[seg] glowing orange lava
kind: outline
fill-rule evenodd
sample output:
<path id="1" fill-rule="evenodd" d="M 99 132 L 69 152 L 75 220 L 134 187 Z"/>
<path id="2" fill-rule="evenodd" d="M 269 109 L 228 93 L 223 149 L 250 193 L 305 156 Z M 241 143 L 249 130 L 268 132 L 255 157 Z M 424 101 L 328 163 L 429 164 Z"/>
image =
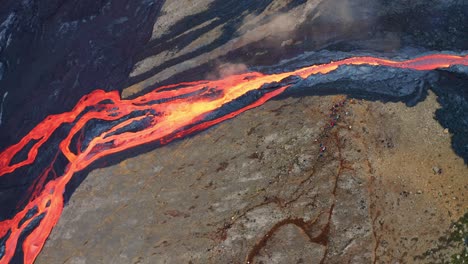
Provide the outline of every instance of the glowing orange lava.
<path id="1" fill-rule="evenodd" d="M 48 174 L 52 168 L 53 163 L 36 179 L 43 182 L 40 189 L 35 189 L 25 207 L 20 209 L 13 218 L 0 222 L 0 239 L 6 237 L 4 253 L 0 260 L 0 264 L 8 263 L 14 255 L 17 247 L 22 246 L 25 263 L 32 263 L 38 255 L 51 231 L 58 221 L 63 209 L 64 201 L 63 195 L 67 184 L 76 172 L 81 171 L 100 158 L 151 142 L 166 144 L 177 138 L 181 138 L 205 129 L 264 103 L 268 100 L 282 93 L 289 86 L 284 86 L 273 89 L 264 89 L 252 103 L 215 118 L 206 118 L 212 113 L 252 91 L 260 91 L 262 85 L 280 81 L 287 77 L 294 76 L 305 78 L 318 73 L 325 74 L 335 70 L 342 65 L 377 65 L 418 70 L 430 70 L 448 67 L 452 65 L 468 65 L 468 56 L 438 54 L 421 57 L 401 62 L 370 57 L 356 57 L 320 65 L 315 65 L 290 72 L 267 75 L 255 72 L 232 76 L 221 80 L 192 82 L 162 87 L 132 100 L 121 99 L 117 91 L 109 92 L 97 90 L 83 97 L 77 104 L 72 111 L 49 116 L 40 123 L 19 142 L 0 153 L 0 177 L 10 174 L 19 168 L 33 164 L 37 158 L 39 150 L 51 137 L 54 131 L 64 124 L 72 124 L 69 135 L 59 143 L 59 151 L 69 160 L 63 174 L 45 183 Z M 91 120 L 117 121 L 124 119 L 92 139 L 86 146 L 80 145 L 75 152 L 71 150 L 72 139 L 81 132 Z M 39 216 L 43 218 L 39 223 L 19 246 L 18 239 L 27 226 Z M 11 161 L 20 151 L 25 149 L 29 142 L 33 142 L 26 159 L 15 163 Z M 137 131 L 126 131 L 122 130 L 134 123 L 144 120 L 146 125 Z M 33 216 L 27 215 L 30 211 L 34 212 Z"/>

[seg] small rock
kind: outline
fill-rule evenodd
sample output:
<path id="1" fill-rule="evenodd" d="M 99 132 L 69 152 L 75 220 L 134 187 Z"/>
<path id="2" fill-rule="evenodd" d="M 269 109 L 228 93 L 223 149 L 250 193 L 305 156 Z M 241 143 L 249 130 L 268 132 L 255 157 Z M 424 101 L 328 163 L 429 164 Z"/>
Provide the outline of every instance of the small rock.
<path id="1" fill-rule="evenodd" d="M 436 174 L 441 174 L 442 173 L 442 169 L 436 166 L 435 165 L 432 169 L 435 175 Z"/>
<path id="2" fill-rule="evenodd" d="M 449 129 L 447 128 L 445 128 L 443 132 L 445 133 L 443 134 L 448 134 L 449 133 Z"/>
<path id="3" fill-rule="evenodd" d="M 423 191 L 419 190 L 418 189 L 417 194 L 422 194 L 422 192 Z"/>

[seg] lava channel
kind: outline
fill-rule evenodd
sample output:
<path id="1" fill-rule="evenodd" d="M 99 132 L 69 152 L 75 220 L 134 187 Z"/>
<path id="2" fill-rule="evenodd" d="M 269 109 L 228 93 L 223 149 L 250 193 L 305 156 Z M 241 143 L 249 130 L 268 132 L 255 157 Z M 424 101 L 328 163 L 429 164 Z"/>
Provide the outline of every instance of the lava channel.
<path id="1" fill-rule="evenodd" d="M 335 70 L 342 65 L 370 65 L 426 71 L 458 65 L 468 66 L 468 56 L 461 56 L 442 54 L 435 54 L 404 61 L 399 61 L 370 57 L 355 57 L 333 62 L 301 68 L 294 71 L 270 75 L 254 72 L 231 76 L 221 80 L 189 82 L 161 87 L 137 98 L 128 100 L 122 99 L 117 91 L 109 92 L 97 90 L 83 97 L 70 112 L 48 116 L 17 143 L 5 149 L 0 155 L 0 180 L 5 177 L 28 177 L 34 179 L 34 183 L 24 195 L 23 204 L 17 206 L 12 217 L 8 217 L 0 222 L 0 264 L 9 263 L 21 251 L 23 263 L 33 263 L 40 252 L 51 231 L 58 221 L 63 209 L 66 187 L 76 173 L 88 168 L 92 163 L 104 157 L 149 143 L 167 144 L 175 139 L 182 138 L 234 117 L 247 110 L 261 105 L 270 99 L 282 93 L 300 79 L 304 79 L 316 74 L 326 74 Z M 52 155 L 52 162 L 34 176 L 14 172 L 34 165 L 40 155 Z M 56 164 L 58 157 L 62 157 L 66 164 L 60 173 L 57 173 Z M 66 126 L 67 134 L 56 140 L 63 133 L 53 133 Z M 92 127 L 97 121 L 100 125 L 98 130 Z M 57 153 L 50 153 L 47 149 L 55 149 Z M 51 148 L 51 144 L 55 144 L 55 148 Z M 36 170 L 20 170 L 30 172 Z M 18 156 L 25 157 L 18 160 Z M 300 78 L 287 78 L 294 76 Z"/>

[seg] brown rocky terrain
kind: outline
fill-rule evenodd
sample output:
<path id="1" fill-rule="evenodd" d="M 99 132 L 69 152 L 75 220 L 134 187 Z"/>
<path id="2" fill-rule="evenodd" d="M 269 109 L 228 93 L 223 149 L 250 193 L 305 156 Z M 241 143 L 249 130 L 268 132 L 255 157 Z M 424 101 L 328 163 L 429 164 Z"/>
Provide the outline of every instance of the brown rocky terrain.
<path id="1" fill-rule="evenodd" d="M 273 101 L 195 136 L 124 161 L 117 165 L 92 172 L 78 189 L 65 209 L 58 225 L 53 231 L 37 263 L 407 263 L 427 263 L 449 259 L 459 248 L 449 248 L 429 254 L 424 253 L 440 245 L 439 239 L 450 230 L 450 225 L 466 212 L 466 166 L 450 147 L 450 135 L 432 118 L 438 104 L 432 94 L 425 101 L 410 109 L 401 103 L 370 102 L 352 99 L 337 107 L 334 116 L 340 116 L 335 127 L 330 127 L 330 109 L 343 100 L 344 96 L 308 97 Z M 320 152 L 320 144 L 327 148 Z"/>

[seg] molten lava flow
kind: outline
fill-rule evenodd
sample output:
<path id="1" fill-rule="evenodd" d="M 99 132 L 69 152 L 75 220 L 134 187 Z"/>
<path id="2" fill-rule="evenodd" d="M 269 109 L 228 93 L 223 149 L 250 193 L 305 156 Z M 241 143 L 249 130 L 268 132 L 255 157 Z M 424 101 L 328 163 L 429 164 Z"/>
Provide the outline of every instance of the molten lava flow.
<path id="1" fill-rule="evenodd" d="M 68 134 L 60 142 L 58 147 L 59 151 L 49 166 L 38 175 L 33 186 L 27 195 L 26 204 L 20 208 L 12 218 L 0 222 L 0 264 L 9 262 L 13 258 L 18 246 L 22 247 L 25 263 L 32 263 L 40 252 L 48 236 L 60 217 L 64 203 L 64 190 L 75 173 L 81 171 L 100 158 L 151 142 L 166 144 L 175 139 L 184 137 L 212 126 L 237 115 L 247 110 L 258 106 L 287 89 L 290 84 L 280 84 L 283 79 L 293 76 L 305 78 L 315 74 L 326 74 L 343 65 L 375 65 L 418 70 L 430 70 L 448 67 L 452 65 L 468 65 L 468 56 L 461 56 L 438 54 L 425 56 L 401 62 L 370 57 L 355 57 L 320 65 L 315 65 L 290 72 L 267 75 L 255 72 L 232 76 L 221 80 L 192 82 L 160 87 L 147 94 L 131 100 L 122 100 L 117 92 L 108 92 L 97 90 L 83 97 L 77 104 L 72 111 L 47 117 L 19 142 L 0 153 L 0 178 L 11 174 L 20 168 L 34 165 L 42 147 L 53 138 L 53 133 L 66 124 L 70 127 Z M 83 137 L 88 125 L 96 121 L 107 122 L 108 126 L 103 131 L 99 131 L 86 141 Z M 68 162 L 63 174 L 48 179 L 59 154 L 65 156 Z M 20 151 L 27 152 L 27 157 L 22 161 L 13 161 Z M 263 85 L 277 83 L 270 88 Z M 27 234 L 25 239 L 19 238 Z"/>

